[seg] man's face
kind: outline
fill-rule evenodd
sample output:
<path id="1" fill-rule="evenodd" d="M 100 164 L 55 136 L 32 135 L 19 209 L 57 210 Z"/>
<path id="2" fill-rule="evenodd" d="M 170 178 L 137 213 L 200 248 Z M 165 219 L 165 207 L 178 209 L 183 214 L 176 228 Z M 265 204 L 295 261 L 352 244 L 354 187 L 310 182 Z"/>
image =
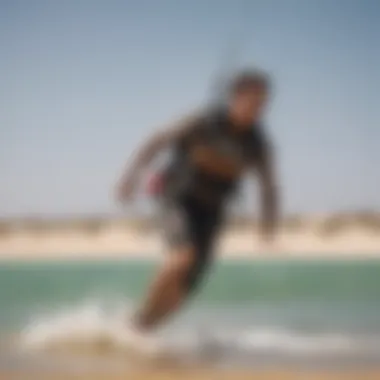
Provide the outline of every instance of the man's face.
<path id="1" fill-rule="evenodd" d="M 250 124 L 256 120 L 260 119 L 264 111 L 267 101 L 267 90 L 262 87 L 256 87 L 252 88 L 243 90 L 234 94 L 231 100 L 231 109 L 232 115 L 238 124 Z"/>

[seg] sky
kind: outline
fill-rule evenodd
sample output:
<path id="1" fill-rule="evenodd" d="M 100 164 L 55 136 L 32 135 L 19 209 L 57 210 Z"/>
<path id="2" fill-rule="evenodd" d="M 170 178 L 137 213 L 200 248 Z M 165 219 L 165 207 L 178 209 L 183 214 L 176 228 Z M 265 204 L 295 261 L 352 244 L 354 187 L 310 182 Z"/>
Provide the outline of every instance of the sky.
<path id="1" fill-rule="evenodd" d="M 274 85 L 273 98 L 265 123 L 277 147 L 278 171 L 281 179 L 283 208 L 290 212 L 324 212 L 346 209 L 380 209 L 380 21 L 380 2 L 375 0 L 51 0 L 0 0 L 0 216 L 94 214 L 119 212 L 112 197 L 115 183 L 130 156 L 153 131 L 208 100 L 216 76 L 224 67 L 235 68 L 257 66 L 272 74 Z M 235 49 L 231 59 L 227 53 Z"/>

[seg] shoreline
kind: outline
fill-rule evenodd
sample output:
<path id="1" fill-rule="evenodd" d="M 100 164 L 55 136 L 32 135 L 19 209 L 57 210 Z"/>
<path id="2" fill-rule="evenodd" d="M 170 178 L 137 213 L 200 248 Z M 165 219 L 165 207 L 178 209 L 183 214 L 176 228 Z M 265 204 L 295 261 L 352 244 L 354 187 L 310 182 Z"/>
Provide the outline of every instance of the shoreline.
<path id="1" fill-rule="evenodd" d="M 47 253 L 35 255 L 26 254 L 22 255 L 2 255 L 0 252 L 0 264 L 35 263 L 52 263 L 81 262 L 96 262 L 100 263 L 105 262 L 135 262 L 139 261 L 158 262 L 165 260 L 165 254 L 141 254 L 137 252 L 124 255 L 120 254 L 109 254 L 107 253 L 96 255 L 90 253 L 82 254 L 58 254 L 52 252 L 48 254 Z M 324 261 L 333 261 L 337 260 L 341 261 L 350 262 L 370 260 L 380 260 L 380 251 L 371 253 L 355 252 L 345 252 L 343 253 L 326 251 L 322 253 L 295 253 L 291 254 L 278 252 L 276 253 L 268 252 L 239 254 L 216 255 L 216 259 L 220 262 L 228 262 L 230 263 L 242 261 L 262 262 L 276 260 L 283 260 L 298 261 L 302 262 L 307 261 L 311 262 Z"/>
<path id="2" fill-rule="evenodd" d="M 51 373 L 37 372 L 31 373 L 27 371 L 0 372 L 0 380 L 14 380 L 23 378 L 43 380 L 79 379 L 86 380 L 120 380 L 129 378 L 135 380 L 191 380 L 195 379 L 202 380 L 210 380 L 214 379 L 223 380 L 303 380 L 376 380 L 380 378 L 380 370 L 342 371 L 300 371 L 292 370 L 260 371 L 234 370 L 214 371 L 198 369 L 198 370 L 181 371 L 175 370 L 148 370 L 119 373 L 115 374 L 109 373 L 90 373 L 80 374 L 68 373 L 64 371 L 59 372 L 55 371 Z"/>

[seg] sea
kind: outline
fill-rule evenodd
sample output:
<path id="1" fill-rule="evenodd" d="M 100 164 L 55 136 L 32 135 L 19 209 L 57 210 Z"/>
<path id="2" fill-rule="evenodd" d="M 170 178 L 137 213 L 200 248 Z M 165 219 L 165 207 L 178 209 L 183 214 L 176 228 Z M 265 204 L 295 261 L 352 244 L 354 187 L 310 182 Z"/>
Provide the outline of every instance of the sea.
<path id="1" fill-rule="evenodd" d="M 331 368 L 348 368 L 375 365 L 380 362 L 380 260 L 372 259 L 329 260 L 267 259 L 248 259 L 220 260 L 211 270 L 203 285 L 181 312 L 174 317 L 156 334 L 162 345 L 177 353 L 177 363 L 226 367 L 242 366 L 258 368 L 280 366 Z M 0 370 L 29 369 L 42 370 L 68 368 L 75 370 L 96 369 L 118 369 L 136 365 L 136 361 L 113 341 L 144 296 L 157 268 L 162 264 L 158 261 L 145 259 L 113 260 L 2 262 L 0 266 Z"/>

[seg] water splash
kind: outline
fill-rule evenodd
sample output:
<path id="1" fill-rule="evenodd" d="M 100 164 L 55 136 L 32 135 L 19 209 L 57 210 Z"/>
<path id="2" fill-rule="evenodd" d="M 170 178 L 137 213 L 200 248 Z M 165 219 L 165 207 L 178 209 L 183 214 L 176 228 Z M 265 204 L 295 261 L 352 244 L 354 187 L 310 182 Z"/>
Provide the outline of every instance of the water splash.
<path id="1" fill-rule="evenodd" d="M 169 349 L 188 357 L 197 358 L 229 356 L 234 355 L 255 356 L 259 354 L 272 354 L 299 357 L 325 357 L 349 355 L 360 351 L 380 348 L 379 341 L 361 340 L 354 336 L 334 332 L 307 334 L 280 327 L 264 327 L 244 326 L 237 328 L 218 326 L 206 326 L 202 330 L 195 326 L 173 330 L 168 329 L 159 335 L 162 345 Z M 75 307 L 66 308 L 35 316 L 27 326 L 21 331 L 19 342 L 22 349 L 29 351 L 58 349 L 69 350 L 79 347 L 83 350 L 91 351 L 114 352 L 120 350 L 118 336 L 125 328 L 125 324 L 132 309 L 132 304 L 124 300 L 107 307 L 102 302 L 95 300 L 90 300 Z"/>

